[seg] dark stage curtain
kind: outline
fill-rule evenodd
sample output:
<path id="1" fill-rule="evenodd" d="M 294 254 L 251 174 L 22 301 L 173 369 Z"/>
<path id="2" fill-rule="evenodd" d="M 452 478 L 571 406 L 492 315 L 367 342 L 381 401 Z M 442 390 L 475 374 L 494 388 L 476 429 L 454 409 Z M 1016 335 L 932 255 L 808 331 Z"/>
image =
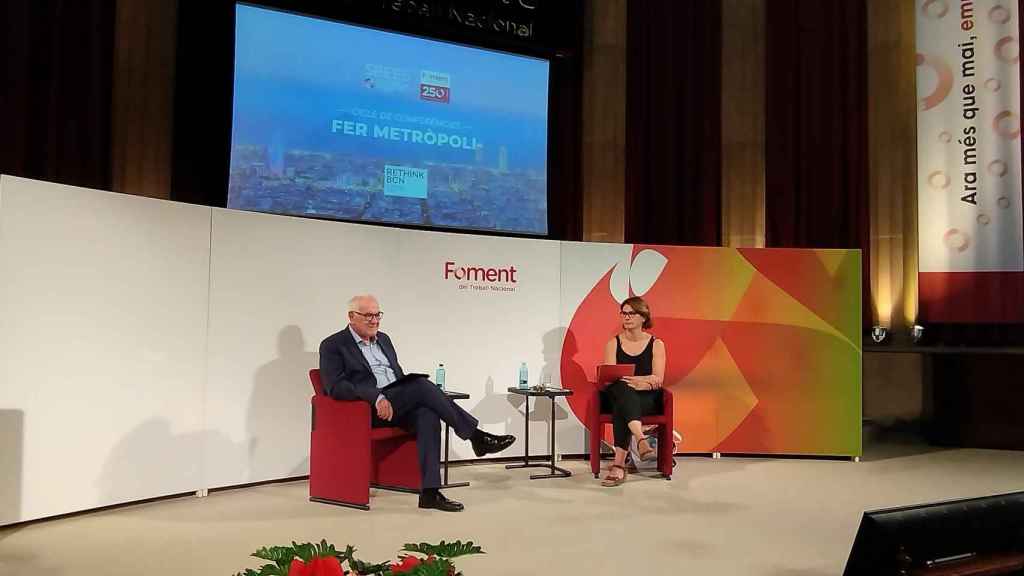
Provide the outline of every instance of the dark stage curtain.
<path id="1" fill-rule="evenodd" d="M 0 11 L 0 29 L 5 45 L 0 72 L 0 124 L 5 132 L 0 142 L 0 173 L 109 190 L 111 186 L 111 107 L 115 14 L 115 0 L 5 0 Z"/>
<path id="2" fill-rule="evenodd" d="M 771 0 L 766 14 L 766 245 L 771 247 L 856 248 L 863 250 L 864 325 L 870 325 L 869 220 L 867 61 L 867 8 L 864 0 Z"/>
<path id="3" fill-rule="evenodd" d="M 172 200 L 222 207 L 226 205 L 231 133 L 234 49 L 234 2 L 229 0 L 179 0 L 172 155 Z"/>
<path id="4" fill-rule="evenodd" d="M 717 0 L 644 0 L 629 2 L 627 6 L 627 82 L 625 236 L 626 242 L 719 246 L 721 234 L 721 3 Z"/>

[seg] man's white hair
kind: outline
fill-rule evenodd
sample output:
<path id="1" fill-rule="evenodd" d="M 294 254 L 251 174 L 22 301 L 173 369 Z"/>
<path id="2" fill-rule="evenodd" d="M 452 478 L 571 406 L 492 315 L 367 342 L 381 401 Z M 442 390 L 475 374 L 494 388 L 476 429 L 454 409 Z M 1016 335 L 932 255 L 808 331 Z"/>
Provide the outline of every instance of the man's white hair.
<path id="1" fill-rule="evenodd" d="M 371 300 L 379 304 L 379 302 L 375 296 L 371 294 L 362 294 L 352 297 L 348 302 L 348 311 L 353 312 L 359 312 L 360 304 L 364 301 Z"/>

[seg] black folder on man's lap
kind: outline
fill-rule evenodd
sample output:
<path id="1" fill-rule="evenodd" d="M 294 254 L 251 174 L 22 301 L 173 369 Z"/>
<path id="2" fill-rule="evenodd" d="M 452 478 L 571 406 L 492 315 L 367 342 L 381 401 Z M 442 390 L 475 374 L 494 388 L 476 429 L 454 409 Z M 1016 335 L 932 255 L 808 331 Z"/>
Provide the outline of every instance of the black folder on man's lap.
<path id="1" fill-rule="evenodd" d="M 399 378 L 385 386 L 381 389 L 387 389 L 404 384 L 418 378 L 424 378 L 429 380 L 429 375 L 421 373 L 408 373 Z"/>

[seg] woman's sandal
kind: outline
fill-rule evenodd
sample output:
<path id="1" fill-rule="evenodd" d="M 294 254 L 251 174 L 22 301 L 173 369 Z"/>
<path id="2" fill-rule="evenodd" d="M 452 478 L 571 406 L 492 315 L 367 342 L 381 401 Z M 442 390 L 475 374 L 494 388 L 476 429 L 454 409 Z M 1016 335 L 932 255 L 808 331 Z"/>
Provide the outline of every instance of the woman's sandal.
<path id="1" fill-rule="evenodd" d="M 627 473 L 626 469 L 622 466 L 617 464 L 613 464 L 609 467 L 609 471 L 601 483 L 602 486 L 609 487 L 619 486 L 625 482 Z M 622 471 L 622 476 L 619 477 L 612 475 L 611 470 L 617 468 Z"/>
<path id="2" fill-rule="evenodd" d="M 648 443 L 646 439 L 638 441 L 637 448 L 638 454 L 641 461 L 651 461 L 657 458 L 656 450 Z"/>

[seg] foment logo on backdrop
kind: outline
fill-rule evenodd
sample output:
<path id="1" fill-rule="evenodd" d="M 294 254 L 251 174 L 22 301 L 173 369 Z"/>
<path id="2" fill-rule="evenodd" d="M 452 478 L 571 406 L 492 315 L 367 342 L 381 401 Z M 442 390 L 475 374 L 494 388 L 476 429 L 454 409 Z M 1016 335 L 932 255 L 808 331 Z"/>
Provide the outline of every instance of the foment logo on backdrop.
<path id="1" fill-rule="evenodd" d="M 491 267 L 476 265 L 460 265 L 453 261 L 445 261 L 443 271 L 443 279 L 457 282 L 459 290 L 473 290 L 503 292 L 514 292 L 518 281 L 517 276 L 518 271 L 513 264 L 505 267 Z"/>

